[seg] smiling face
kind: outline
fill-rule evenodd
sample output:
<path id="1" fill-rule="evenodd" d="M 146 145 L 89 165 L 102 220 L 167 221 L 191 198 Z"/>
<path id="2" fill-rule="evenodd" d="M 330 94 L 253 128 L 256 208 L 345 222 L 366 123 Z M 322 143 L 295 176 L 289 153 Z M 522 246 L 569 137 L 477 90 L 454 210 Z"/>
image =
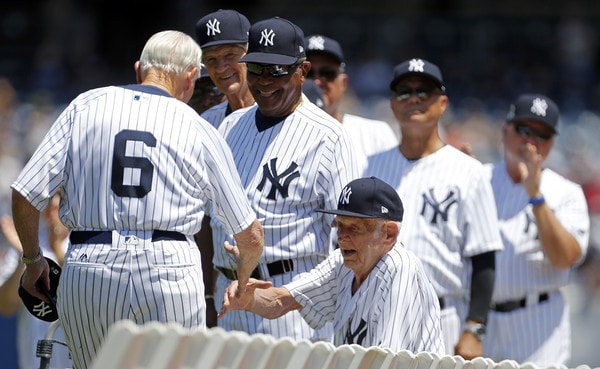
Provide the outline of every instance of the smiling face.
<path id="1" fill-rule="evenodd" d="M 262 73 L 259 75 L 252 73 L 247 73 L 247 78 L 250 91 L 258 105 L 260 112 L 264 115 L 270 117 L 282 117 L 292 113 L 301 101 L 302 87 L 307 73 L 310 68 L 310 62 L 304 61 L 294 67 L 289 68 L 289 74 L 280 76 L 273 76 L 269 74 L 268 68 L 263 68 Z"/>
<path id="2" fill-rule="evenodd" d="M 233 95 L 240 92 L 246 83 L 246 68 L 245 63 L 239 63 L 239 59 L 246 54 L 245 47 L 241 44 L 230 44 L 226 45 L 220 45 L 208 47 L 203 50 L 202 58 L 210 77 L 218 89 L 226 95 Z"/>
<path id="3" fill-rule="evenodd" d="M 396 241 L 399 230 L 395 222 L 377 218 L 360 218 L 337 215 L 333 224 L 337 229 L 338 244 L 344 259 L 344 265 L 354 271 L 355 275 L 358 280 L 364 280 L 370 272 L 384 255 L 392 248 Z"/>

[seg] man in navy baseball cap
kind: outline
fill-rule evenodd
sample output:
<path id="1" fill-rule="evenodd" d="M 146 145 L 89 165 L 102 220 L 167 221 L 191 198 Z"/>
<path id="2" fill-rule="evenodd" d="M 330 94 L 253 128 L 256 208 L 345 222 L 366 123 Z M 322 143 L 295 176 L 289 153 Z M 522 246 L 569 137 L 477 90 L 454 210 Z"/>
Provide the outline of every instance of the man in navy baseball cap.
<path id="1" fill-rule="evenodd" d="M 251 26 L 249 36 L 249 43 L 248 52 L 240 61 L 248 63 L 252 63 L 276 65 L 294 65 L 306 59 L 304 40 L 304 33 L 297 25 L 286 19 L 278 17 L 268 19 L 257 22 Z"/>
<path id="2" fill-rule="evenodd" d="M 333 57 L 342 67 L 345 65 L 345 61 L 343 52 L 341 47 L 339 43 L 335 40 L 329 37 L 322 35 L 318 34 L 314 34 L 309 36 L 305 38 L 306 52 L 308 58 L 311 55 L 325 55 Z"/>
<path id="3" fill-rule="evenodd" d="M 248 41 L 248 34 L 250 27 L 250 22 L 244 15 L 234 10 L 227 10 L 221 9 L 217 11 L 206 15 L 197 22 L 195 28 L 196 34 L 199 44 L 202 49 L 212 46 L 227 44 L 246 44 Z"/>
<path id="4" fill-rule="evenodd" d="M 539 94 L 524 94 L 519 96 L 515 102 L 511 105 L 505 121 L 511 123 L 532 120 L 541 123 L 549 128 L 554 134 L 558 134 L 559 109 L 555 102 L 546 96 Z"/>
<path id="5" fill-rule="evenodd" d="M 316 210 L 319 212 L 359 218 L 379 218 L 402 222 L 404 210 L 402 202 L 396 190 L 388 184 L 380 179 L 372 176 L 373 177 L 355 179 L 344 187 L 338 201 L 338 208 L 335 210 L 328 210 L 324 209 Z"/>
<path id="6" fill-rule="evenodd" d="M 441 91 L 445 93 L 445 87 L 441 71 L 437 65 L 426 60 L 417 58 L 412 58 L 414 59 L 407 60 L 397 65 L 393 71 L 393 78 L 390 84 L 390 88 L 393 92 L 396 86 L 399 81 L 409 76 L 415 75 L 427 78 L 433 82 Z"/>

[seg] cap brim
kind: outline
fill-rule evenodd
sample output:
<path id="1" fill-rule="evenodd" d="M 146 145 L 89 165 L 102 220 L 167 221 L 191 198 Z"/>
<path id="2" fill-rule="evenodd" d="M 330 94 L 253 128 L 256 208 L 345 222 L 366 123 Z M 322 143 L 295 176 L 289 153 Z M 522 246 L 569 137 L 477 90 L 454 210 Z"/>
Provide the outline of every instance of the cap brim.
<path id="1" fill-rule="evenodd" d="M 408 72 L 410 73 L 405 73 L 394 78 L 390 84 L 389 86 L 391 91 L 393 91 L 396 85 L 399 81 L 400 80 L 410 76 L 418 76 L 426 78 L 430 80 L 435 83 L 437 87 L 441 89 L 444 93 L 445 91 L 445 86 L 434 76 L 430 74 L 421 72 Z"/>
<path id="2" fill-rule="evenodd" d="M 377 218 L 376 216 L 368 215 L 363 214 L 349 211 L 339 210 L 326 210 L 318 209 L 315 211 L 322 213 L 332 214 L 345 216 L 363 218 Z"/>
<path id="3" fill-rule="evenodd" d="M 546 122 L 542 121 L 539 116 L 532 114 L 522 114 L 514 117 L 508 121 L 508 122 L 523 121 L 529 120 L 530 121 L 534 121 L 544 125 L 545 126 L 553 131 L 554 134 L 558 134 L 558 130 L 557 129 Z"/>
<path id="4" fill-rule="evenodd" d="M 202 50 L 203 49 L 213 46 L 225 45 L 236 44 L 246 45 L 248 42 L 247 40 L 217 40 L 215 41 L 208 42 L 200 46 Z"/>
<path id="5" fill-rule="evenodd" d="M 246 62 L 263 64 L 280 65 L 292 65 L 298 63 L 298 58 L 284 55 L 268 53 L 255 52 L 253 53 L 248 53 L 238 61 L 242 62 Z"/>

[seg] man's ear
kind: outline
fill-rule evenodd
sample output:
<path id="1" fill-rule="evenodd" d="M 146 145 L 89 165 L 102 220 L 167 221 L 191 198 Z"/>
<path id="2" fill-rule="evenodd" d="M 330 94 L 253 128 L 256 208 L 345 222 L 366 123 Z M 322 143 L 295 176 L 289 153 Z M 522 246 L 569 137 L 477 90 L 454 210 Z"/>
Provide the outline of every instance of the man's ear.
<path id="1" fill-rule="evenodd" d="M 386 224 L 386 228 L 387 232 L 386 241 L 390 241 L 392 245 L 396 243 L 399 233 L 400 229 L 398 223 L 393 221 L 387 221 Z"/>
<path id="2" fill-rule="evenodd" d="M 134 69 L 136 76 L 136 81 L 138 84 L 142 83 L 143 79 L 141 75 L 140 65 L 140 61 L 139 60 L 134 63 Z"/>

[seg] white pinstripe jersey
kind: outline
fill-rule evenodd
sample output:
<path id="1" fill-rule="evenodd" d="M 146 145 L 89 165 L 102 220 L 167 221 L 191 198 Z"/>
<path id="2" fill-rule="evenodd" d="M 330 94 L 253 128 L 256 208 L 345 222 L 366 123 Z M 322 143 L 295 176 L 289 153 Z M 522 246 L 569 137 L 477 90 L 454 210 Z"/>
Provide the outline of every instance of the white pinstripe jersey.
<path id="1" fill-rule="evenodd" d="M 68 228 L 78 230 L 94 229 L 103 230 L 171 230 L 190 235 L 199 232 L 206 202 L 210 200 L 217 205 L 216 214 L 230 232 L 236 233 L 248 227 L 255 217 L 241 188 L 241 184 L 229 151 L 222 137 L 188 105 L 168 95 L 165 91 L 149 86 L 131 85 L 120 87 L 105 87 L 82 93 L 63 111 L 12 186 L 23 195 L 38 209 L 42 209 L 57 190 L 62 189 L 60 212 L 61 219 Z"/>
<path id="2" fill-rule="evenodd" d="M 386 347 L 396 352 L 404 349 L 414 352 L 426 351 L 444 354 L 440 322 L 440 311 L 437 296 L 420 262 L 413 254 L 398 244 L 379 261 L 356 292 L 352 293 L 354 272 L 343 265 L 343 258 L 339 249 L 334 251 L 328 258 L 311 271 L 303 274 L 297 279 L 285 285 L 297 302 L 304 307 L 299 311 L 311 327 L 317 329 L 327 322 L 333 322 L 335 332 L 334 345 L 357 344 L 365 347 L 374 346 Z"/>
<path id="3" fill-rule="evenodd" d="M 358 176 L 358 171 L 345 133 L 339 123 L 321 109 L 305 100 L 288 116 L 281 122 L 262 131 L 258 130 L 255 118 L 258 109 L 257 105 L 235 111 L 226 118 L 219 128 L 233 152 L 236 165 L 249 199 L 264 229 L 265 237 L 264 253 L 258 261 L 262 263 L 308 256 L 321 255 L 324 259 L 331 249 L 329 239 L 333 216 L 315 212 L 319 208 L 336 209 L 338 197 L 343 187 Z M 230 235 L 211 219 L 215 249 L 214 265 L 233 269 L 235 265 L 231 256 L 222 249 L 224 240 L 233 241 Z"/>
<path id="4" fill-rule="evenodd" d="M 514 184 L 506 171 L 506 163 L 502 161 L 494 164 L 486 164 L 486 171 L 493 188 L 497 209 L 500 229 L 505 250 L 496 254 L 496 275 L 493 301 L 503 301 L 524 298 L 528 293 L 553 291 L 568 284 L 571 269 L 556 269 L 545 256 L 538 238 L 537 228 L 533 214 L 532 205 L 528 204 L 529 197 L 522 184 Z M 585 257 L 588 247 L 590 221 L 585 196 L 579 185 L 546 168 L 542 172 L 540 183 L 540 190 L 549 206 L 566 230 L 574 236 L 582 249 L 581 262 Z"/>
<path id="5" fill-rule="evenodd" d="M 228 101 L 226 100 L 210 108 L 203 112 L 200 116 L 210 123 L 213 127 L 218 128 L 220 124 L 223 120 L 227 114 L 228 105 Z"/>
<path id="6" fill-rule="evenodd" d="M 393 130 L 388 123 L 383 121 L 370 119 L 350 114 L 344 114 L 342 120 L 342 125 L 347 132 L 358 163 L 360 174 L 367 168 L 367 157 L 399 146 L 398 138 Z"/>
<path id="7" fill-rule="evenodd" d="M 496 210 L 490 183 L 485 178 L 483 166 L 480 162 L 449 145 L 445 146 L 433 153 L 418 160 L 407 160 L 397 148 L 370 157 L 366 175 L 373 175 L 388 183 L 398 191 L 405 209 L 402 229 L 399 236 L 402 243 L 420 258 L 439 296 L 467 297 L 470 287 L 471 265 L 467 258 L 483 253 L 502 249 L 496 216 Z"/>

